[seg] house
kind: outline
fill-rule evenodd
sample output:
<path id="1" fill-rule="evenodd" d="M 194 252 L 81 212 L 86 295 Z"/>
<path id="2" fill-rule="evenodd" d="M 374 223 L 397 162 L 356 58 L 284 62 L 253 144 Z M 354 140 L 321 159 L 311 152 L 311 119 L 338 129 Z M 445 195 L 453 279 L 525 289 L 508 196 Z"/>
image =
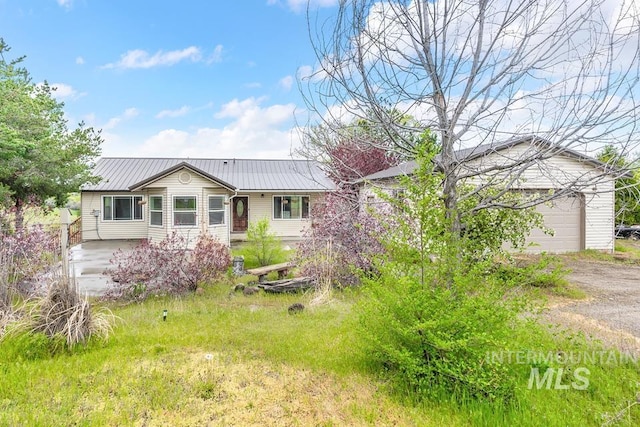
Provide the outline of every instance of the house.
<path id="1" fill-rule="evenodd" d="M 334 186 L 314 162 L 303 160 L 192 159 L 176 158 L 105 158 L 97 160 L 93 173 L 102 178 L 97 184 L 84 186 L 81 191 L 82 240 L 137 239 L 149 238 L 159 240 L 174 232 L 184 235 L 192 241 L 201 232 L 209 233 L 228 245 L 234 240 L 244 240 L 249 225 L 264 218 L 269 220 L 272 231 L 283 239 L 299 239 L 309 224 L 310 206 Z"/>
<path id="2" fill-rule="evenodd" d="M 569 149 L 558 146 L 537 137 L 526 136 L 511 139 L 502 143 L 482 145 L 457 151 L 455 155 L 458 176 L 472 184 L 492 182 L 514 191 L 533 192 L 549 197 L 549 201 L 535 206 L 543 215 L 545 226 L 553 230 L 553 235 L 546 234 L 540 229 L 534 229 L 528 238 L 530 244 L 529 252 L 544 252 L 560 253 L 591 249 L 610 252 L 614 250 L 615 181 L 622 173 L 591 157 Z M 415 161 L 409 161 L 380 172 L 372 174 L 361 180 L 360 198 L 362 203 L 372 202 L 376 197 L 374 188 L 390 191 L 398 191 L 397 176 L 410 175 L 416 167 Z"/>

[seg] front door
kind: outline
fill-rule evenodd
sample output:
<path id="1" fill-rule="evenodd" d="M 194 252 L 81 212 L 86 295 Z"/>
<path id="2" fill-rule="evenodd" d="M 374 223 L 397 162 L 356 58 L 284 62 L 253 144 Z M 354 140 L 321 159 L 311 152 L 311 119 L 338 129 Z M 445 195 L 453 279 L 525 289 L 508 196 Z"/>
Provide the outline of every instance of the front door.
<path id="1" fill-rule="evenodd" d="M 248 197 L 234 197 L 233 200 L 233 232 L 246 232 L 248 225 Z"/>

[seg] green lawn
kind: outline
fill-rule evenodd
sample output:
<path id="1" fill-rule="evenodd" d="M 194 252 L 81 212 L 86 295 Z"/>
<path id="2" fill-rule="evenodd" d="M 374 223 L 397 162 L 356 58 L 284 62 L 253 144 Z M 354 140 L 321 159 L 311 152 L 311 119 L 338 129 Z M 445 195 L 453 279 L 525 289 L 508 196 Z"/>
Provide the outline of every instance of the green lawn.
<path id="1" fill-rule="evenodd" d="M 530 366 L 517 366 L 521 379 L 514 402 L 506 406 L 474 401 L 459 403 L 447 396 L 432 402 L 412 402 L 400 391 L 394 390 L 381 368 L 371 364 L 359 341 L 353 307 L 359 296 L 357 292 L 337 293 L 329 304 L 307 309 L 299 315 L 289 315 L 286 307 L 295 302 L 309 303 L 310 295 L 278 296 L 263 294 L 248 296 L 232 292 L 228 284 L 208 287 L 204 294 L 172 299 L 159 298 L 123 307 L 109 306 L 121 320 L 108 342 L 93 342 L 85 349 L 51 355 L 41 339 L 12 338 L 0 343 L 0 425 L 239 425 L 323 425 L 396 425 L 400 426 L 449 425 L 513 425 L 528 426 L 551 425 L 601 425 L 608 414 L 614 414 L 636 399 L 640 380 L 637 365 L 632 363 L 589 364 L 589 387 L 585 390 L 527 389 Z M 509 349 L 521 350 L 577 352 L 598 349 L 597 345 L 577 336 L 568 336 L 553 329 L 546 330 L 519 328 Z M 636 425 L 640 420 L 640 409 L 632 406 L 618 425 Z M 167 321 L 162 320 L 163 309 L 168 309 Z M 563 384 L 570 383 L 573 376 L 569 375 Z M 568 369 L 583 365 L 573 364 Z"/>

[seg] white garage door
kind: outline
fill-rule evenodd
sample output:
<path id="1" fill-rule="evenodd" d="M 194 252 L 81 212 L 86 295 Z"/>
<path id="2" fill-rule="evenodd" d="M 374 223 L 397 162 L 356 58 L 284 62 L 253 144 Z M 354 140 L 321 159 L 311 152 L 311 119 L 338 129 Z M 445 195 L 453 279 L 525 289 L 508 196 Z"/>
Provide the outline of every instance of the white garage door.
<path id="1" fill-rule="evenodd" d="M 578 251 L 583 249 L 583 221 L 581 196 L 569 196 L 554 200 L 551 204 L 538 205 L 537 210 L 543 214 L 545 225 L 555 231 L 553 236 L 547 235 L 538 229 L 533 230 L 527 241 L 536 244 L 528 249 L 529 252 L 540 252 L 544 251 L 548 252 L 557 253 Z"/>

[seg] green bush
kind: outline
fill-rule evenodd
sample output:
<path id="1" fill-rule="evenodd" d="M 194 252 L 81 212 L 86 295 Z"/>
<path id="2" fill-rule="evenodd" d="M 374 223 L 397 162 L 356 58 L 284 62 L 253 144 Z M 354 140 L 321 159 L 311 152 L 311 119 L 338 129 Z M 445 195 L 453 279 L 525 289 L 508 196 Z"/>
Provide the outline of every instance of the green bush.
<path id="1" fill-rule="evenodd" d="M 538 218 L 529 212 L 510 210 L 474 213 L 469 203 L 462 203 L 458 212 L 447 212 L 442 199 L 441 186 L 442 178 L 434 168 L 433 153 L 424 149 L 417 158 L 418 167 L 412 176 L 402 178 L 403 196 L 401 200 L 383 196 L 394 209 L 383 219 L 388 229 L 380 237 L 386 250 L 376 261 L 377 277 L 363 278 L 365 296 L 360 306 L 361 333 L 370 346 L 369 353 L 401 383 L 409 388 L 414 396 L 438 398 L 442 396 L 508 401 L 515 395 L 516 376 L 511 367 L 486 359 L 489 353 L 507 350 L 513 330 L 525 305 L 523 300 L 513 290 L 513 282 L 495 273 L 493 259 L 506 255 L 501 242 L 506 241 L 519 244 Z M 458 234 L 452 229 L 452 215 L 458 215 L 468 226 Z"/>
<path id="2" fill-rule="evenodd" d="M 407 265 L 388 263 L 380 267 L 380 277 L 375 280 L 365 280 L 365 296 L 360 306 L 361 331 L 370 346 L 369 350 L 377 362 L 391 371 L 396 379 L 419 397 L 437 397 L 445 390 L 456 395 L 501 400 L 508 400 L 513 396 L 515 380 L 508 367 L 487 361 L 487 353 L 505 350 L 522 304 L 515 298 L 505 298 L 505 288 L 491 276 L 484 276 L 477 270 L 470 274 L 455 274 L 448 285 L 436 285 L 446 273 L 439 264 L 423 270 L 425 281 L 423 285 L 415 269 L 406 270 Z"/>
<path id="3" fill-rule="evenodd" d="M 567 286 L 568 282 L 565 276 L 570 272 L 564 266 L 561 260 L 557 257 L 544 254 L 537 260 L 529 260 L 522 262 L 511 262 L 495 265 L 494 270 L 495 274 L 502 280 L 514 286 L 527 286 L 539 288 L 561 288 Z"/>
<path id="4" fill-rule="evenodd" d="M 247 242 L 236 253 L 245 257 L 245 267 L 262 266 L 283 262 L 286 260 L 286 255 L 283 249 L 281 240 L 269 229 L 269 220 L 265 218 L 257 222 L 250 224 L 247 231 Z"/>

